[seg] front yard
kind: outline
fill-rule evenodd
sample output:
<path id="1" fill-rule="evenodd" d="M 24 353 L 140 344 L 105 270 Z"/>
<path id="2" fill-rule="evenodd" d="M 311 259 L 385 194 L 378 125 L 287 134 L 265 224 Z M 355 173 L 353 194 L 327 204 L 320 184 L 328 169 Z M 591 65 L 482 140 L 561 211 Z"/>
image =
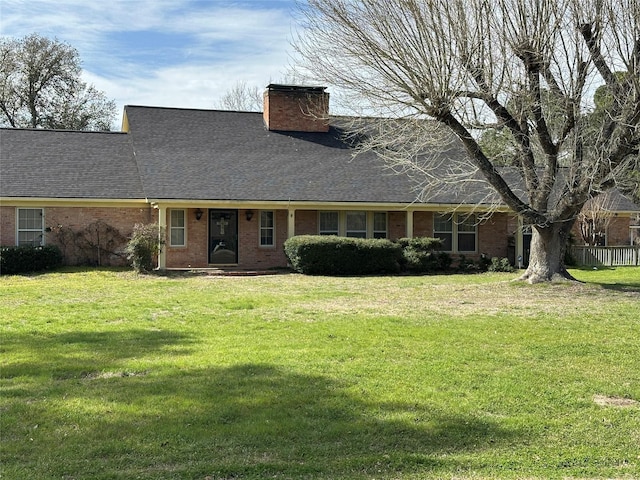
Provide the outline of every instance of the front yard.
<path id="1" fill-rule="evenodd" d="M 418 479 L 433 478 L 454 479 L 640 478 L 640 267 L 571 272 L 587 284 L 525 285 L 510 282 L 514 274 L 339 278 L 281 275 L 256 277 L 138 276 L 125 271 L 89 270 L 30 276 L 0 277 L 1 386 L 0 407 L 0 477 L 8 479 Z"/>

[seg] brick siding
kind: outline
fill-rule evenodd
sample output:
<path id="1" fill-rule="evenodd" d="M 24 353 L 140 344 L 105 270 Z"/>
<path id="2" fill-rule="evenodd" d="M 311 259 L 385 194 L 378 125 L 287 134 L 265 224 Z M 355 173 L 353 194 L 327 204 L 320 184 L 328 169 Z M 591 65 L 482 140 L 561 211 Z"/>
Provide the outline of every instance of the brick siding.
<path id="1" fill-rule="evenodd" d="M 87 264 L 92 265 L 123 265 L 127 263 L 123 251 L 136 223 L 151 223 L 156 221 L 153 210 L 149 207 L 44 207 L 45 227 L 45 244 L 56 245 L 62 250 L 65 265 Z M 0 245 L 16 245 L 16 206 L 2 206 L 0 210 Z M 42 208 L 35 205 L 26 208 Z"/>

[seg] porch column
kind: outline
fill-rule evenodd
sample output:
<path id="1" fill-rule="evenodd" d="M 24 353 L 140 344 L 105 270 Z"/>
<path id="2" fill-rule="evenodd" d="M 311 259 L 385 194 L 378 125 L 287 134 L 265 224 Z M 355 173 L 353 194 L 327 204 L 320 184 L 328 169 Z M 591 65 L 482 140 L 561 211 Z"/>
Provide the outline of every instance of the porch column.
<path id="1" fill-rule="evenodd" d="M 161 231 L 166 230 L 167 222 L 167 208 L 163 206 L 157 206 L 159 211 L 158 220 L 159 229 L 158 233 L 160 242 L 160 250 L 158 254 L 158 270 L 166 270 L 166 244 L 164 243 L 165 239 L 161 237 Z"/>
<path id="2" fill-rule="evenodd" d="M 406 213 L 406 237 L 409 238 L 413 238 L 414 226 L 414 211 L 412 210 L 407 210 Z"/>
<path id="3" fill-rule="evenodd" d="M 295 236 L 295 209 L 289 208 L 288 211 L 287 237 L 288 238 Z"/>

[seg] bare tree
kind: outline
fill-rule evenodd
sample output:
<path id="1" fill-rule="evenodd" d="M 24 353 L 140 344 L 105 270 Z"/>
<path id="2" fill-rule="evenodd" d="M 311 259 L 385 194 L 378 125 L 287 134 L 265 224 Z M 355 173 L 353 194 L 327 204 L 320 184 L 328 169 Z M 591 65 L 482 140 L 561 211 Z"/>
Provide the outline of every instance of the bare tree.
<path id="1" fill-rule="evenodd" d="M 568 236 L 585 202 L 613 187 L 639 165 L 640 121 L 640 0 L 309 0 L 300 6 L 304 24 L 295 43 L 302 67 L 313 78 L 359 100 L 363 112 L 405 120 L 393 122 L 394 129 L 381 128 L 369 144 L 398 170 L 418 178 L 424 199 L 443 184 L 456 185 L 464 181 L 486 182 L 496 194 L 482 200 L 504 203 L 533 228 L 530 265 L 521 278 L 532 283 L 570 277 L 563 262 Z M 477 133 L 488 127 L 508 132 L 511 166 L 505 167 L 504 157 L 482 147 Z M 436 149 L 446 138 L 441 127 L 464 145 L 464 160 Z M 599 85 L 605 85 L 608 100 L 600 118 L 591 118 L 593 93 Z"/>
<path id="2" fill-rule="evenodd" d="M 80 80 L 81 71 L 79 55 L 76 49 L 65 43 L 33 34 L 20 39 L 0 39 L 0 123 L 16 128 L 53 128 L 83 130 L 109 130 L 115 115 L 115 102 L 106 98 L 103 93 Z"/>
<path id="3" fill-rule="evenodd" d="M 239 111 L 261 112 L 263 108 L 263 90 L 254 85 L 248 85 L 246 81 L 239 81 L 230 89 L 224 94 L 216 104 L 216 107 L 226 110 Z"/>
<path id="4" fill-rule="evenodd" d="M 586 202 L 578 216 L 578 222 L 581 235 L 585 245 L 596 246 L 604 246 L 607 230 L 614 216 L 614 212 L 612 208 L 612 196 L 608 193 L 604 193 Z"/>

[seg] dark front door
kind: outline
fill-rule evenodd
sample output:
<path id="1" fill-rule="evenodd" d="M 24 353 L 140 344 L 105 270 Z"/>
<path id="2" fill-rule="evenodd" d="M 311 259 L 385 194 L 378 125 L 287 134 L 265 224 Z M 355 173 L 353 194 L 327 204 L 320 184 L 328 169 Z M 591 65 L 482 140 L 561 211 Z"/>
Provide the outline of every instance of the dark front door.
<path id="1" fill-rule="evenodd" d="M 209 263 L 216 265 L 238 264 L 238 214 L 237 210 L 227 210 L 211 209 L 209 212 Z"/>

